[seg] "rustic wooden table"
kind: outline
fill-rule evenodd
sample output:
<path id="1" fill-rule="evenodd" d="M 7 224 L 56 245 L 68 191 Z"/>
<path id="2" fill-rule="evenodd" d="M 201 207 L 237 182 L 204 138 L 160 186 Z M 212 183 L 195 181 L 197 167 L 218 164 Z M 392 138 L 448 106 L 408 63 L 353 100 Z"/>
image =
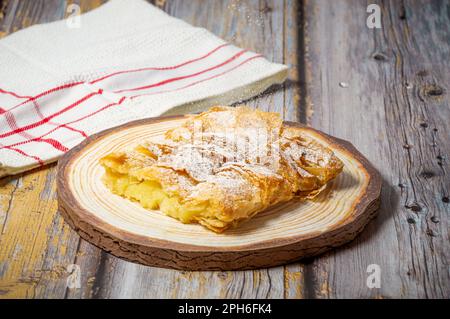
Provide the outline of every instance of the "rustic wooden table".
<path id="1" fill-rule="evenodd" d="M 384 177 L 381 208 L 378 216 L 357 239 L 350 244 L 313 259 L 277 268 L 235 272 L 183 272 L 142 266 L 118 259 L 84 241 L 66 224 L 57 211 L 54 165 L 25 174 L 0 180 L 0 297 L 57 298 L 106 298 L 110 297 L 163 298 L 240 298 L 450 298 L 449 238 L 450 144 L 450 5 L 448 1 L 407 0 L 397 1 L 326 1 L 264 0 L 256 1 L 161 0 L 153 2 L 169 13 L 194 25 L 204 27 L 234 44 L 265 54 L 267 59 L 290 65 L 289 81 L 247 103 L 264 109 L 280 111 L 285 119 L 306 123 L 325 132 L 350 141 L 374 163 Z M 56 20 L 66 16 L 69 3 L 79 3 L 83 12 L 101 5 L 102 1 L 26 0 L 2 0 L 0 4 L 0 37 L 34 24 Z M 369 3 L 378 3 L 381 9 L 381 29 L 369 29 L 366 24 Z M 380 265 L 380 288 L 369 288 L 365 282 L 373 269 L 372 264 Z M 81 277 L 80 289 L 66 283 L 78 270 Z"/>

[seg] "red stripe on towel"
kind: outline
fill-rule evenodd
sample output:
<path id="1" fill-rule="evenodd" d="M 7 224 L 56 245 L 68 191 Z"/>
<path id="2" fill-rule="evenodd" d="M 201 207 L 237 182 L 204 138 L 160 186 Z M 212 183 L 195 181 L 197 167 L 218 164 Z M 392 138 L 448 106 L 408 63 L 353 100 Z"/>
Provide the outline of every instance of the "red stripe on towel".
<path id="1" fill-rule="evenodd" d="M 102 77 L 98 79 L 94 80 L 88 83 L 93 84 L 99 82 L 110 77 L 122 74 L 153 70 L 157 71 L 172 70 L 179 68 L 192 63 L 195 62 L 199 61 L 208 57 L 214 53 L 222 48 L 230 45 L 229 43 L 225 43 L 214 49 L 201 57 L 190 60 L 174 66 L 164 67 L 151 67 L 136 69 L 121 71 L 116 72 Z"/>
<path id="2" fill-rule="evenodd" d="M 135 91 L 161 86 L 165 84 L 184 79 L 194 77 L 212 70 L 216 69 L 225 65 L 240 57 L 242 55 L 247 52 L 247 50 L 243 50 L 241 51 L 225 61 L 217 65 L 198 72 L 189 75 L 176 77 L 174 78 L 167 79 L 163 81 L 145 86 L 136 88 L 126 89 L 115 91 L 113 92 L 115 93 L 119 93 L 131 91 Z"/>

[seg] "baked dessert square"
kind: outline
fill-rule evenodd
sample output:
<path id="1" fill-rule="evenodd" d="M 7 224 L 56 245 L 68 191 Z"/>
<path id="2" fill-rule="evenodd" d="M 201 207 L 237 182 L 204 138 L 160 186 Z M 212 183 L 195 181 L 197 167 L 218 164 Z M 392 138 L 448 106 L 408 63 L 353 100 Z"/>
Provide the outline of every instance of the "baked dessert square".
<path id="1" fill-rule="evenodd" d="M 189 117 L 182 126 L 167 131 L 162 139 L 157 141 L 144 141 L 133 149 L 109 154 L 99 161 L 105 169 L 104 183 L 113 193 L 137 202 L 144 207 L 151 210 L 158 210 L 185 223 L 198 223 L 215 232 L 221 232 L 278 203 L 296 199 L 307 199 L 316 196 L 334 178 L 343 170 L 343 164 L 330 149 L 305 134 L 298 128 L 285 125 L 277 113 L 259 111 L 246 107 L 236 107 L 216 106 L 205 112 Z"/>

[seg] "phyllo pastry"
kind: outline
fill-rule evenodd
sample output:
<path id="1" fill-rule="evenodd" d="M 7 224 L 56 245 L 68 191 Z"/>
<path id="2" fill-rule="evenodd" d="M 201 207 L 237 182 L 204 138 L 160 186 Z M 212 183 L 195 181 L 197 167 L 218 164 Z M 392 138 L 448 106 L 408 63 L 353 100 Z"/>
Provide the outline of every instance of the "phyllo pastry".
<path id="1" fill-rule="evenodd" d="M 228 107 L 216 106 L 205 112 L 188 118 L 183 125 L 167 131 L 162 139 L 143 142 L 133 149 L 112 153 L 99 160 L 105 169 L 104 182 L 111 191 L 121 196 L 137 202 L 147 209 L 158 210 L 185 223 L 198 223 L 215 232 L 220 232 L 278 203 L 288 201 L 294 198 L 311 198 L 318 194 L 330 180 L 334 178 L 342 171 L 343 163 L 326 147 L 302 132 L 301 128 L 283 125 L 279 114 L 256 110 L 246 107 Z"/>

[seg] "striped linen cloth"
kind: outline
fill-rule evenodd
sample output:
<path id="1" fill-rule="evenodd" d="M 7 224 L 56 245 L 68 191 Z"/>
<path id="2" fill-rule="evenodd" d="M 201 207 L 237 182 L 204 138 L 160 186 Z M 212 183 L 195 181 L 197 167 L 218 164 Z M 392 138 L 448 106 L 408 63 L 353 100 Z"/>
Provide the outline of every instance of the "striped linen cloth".
<path id="1" fill-rule="evenodd" d="M 57 160 L 60 156 L 92 134 L 133 120 L 168 114 L 200 111 L 214 104 L 228 104 L 259 94 L 272 84 L 284 82 L 287 74 L 287 66 L 269 62 L 260 55 L 229 44 L 204 29 L 194 27 L 167 14 L 143 0 L 111 0 L 99 8 L 80 16 L 78 25 L 66 20 L 33 26 L 0 40 L 0 177 L 18 173 Z"/>

